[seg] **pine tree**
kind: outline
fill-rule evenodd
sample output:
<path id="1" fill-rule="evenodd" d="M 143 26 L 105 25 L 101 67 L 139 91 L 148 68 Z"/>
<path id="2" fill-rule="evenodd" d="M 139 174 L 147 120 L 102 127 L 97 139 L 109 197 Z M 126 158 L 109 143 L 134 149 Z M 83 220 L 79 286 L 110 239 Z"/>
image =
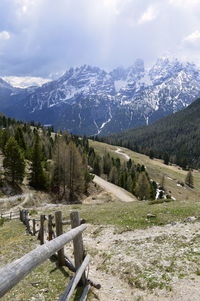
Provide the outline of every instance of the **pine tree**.
<path id="1" fill-rule="evenodd" d="M 151 159 L 154 159 L 154 154 L 153 150 L 150 150 L 149 155 L 150 160 Z"/>
<path id="2" fill-rule="evenodd" d="M 59 198 L 63 198 L 65 196 L 66 190 L 66 171 L 67 151 L 67 145 L 63 137 L 57 137 L 53 152 L 53 160 L 54 164 L 53 168 L 51 184 L 52 192 L 57 193 Z"/>
<path id="3" fill-rule="evenodd" d="M 131 175 L 128 175 L 127 180 L 127 185 L 126 183 L 127 189 L 128 191 L 132 193 L 133 191 L 133 181 Z"/>
<path id="4" fill-rule="evenodd" d="M 14 137 L 10 137 L 7 143 L 6 143 L 4 152 L 5 156 L 3 163 L 3 164 L 5 171 L 5 175 L 14 185 L 16 182 L 20 183 L 23 181 L 25 170 L 25 162 L 23 153 L 21 150 Z"/>
<path id="5" fill-rule="evenodd" d="M 190 188 L 194 188 L 194 185 L 192 172 L 193 171 L 189 170 L 186 176 L 185 180 L 185 184 L 189 186 Z"/>
<path id="6" fill-rule="evenodd" d="M 104 174 L 109 175 L 111 169 L 112 163 L 112 159 L 111 161 L 110 155 L 111 154 L 107 153 L 103 156 L 103 170 Z"/>
<path id="7" fill-rule="evenodd" d="M 141 200 L 145 200 L 150 199 L 151 195 L 151 186 L 145 172 L 141 172 L 139 175 L 135 190 L 135 193 L 137 197 Z"/>
<path id="8" fill-rule="evenodd" d="M 117 158 L 114 160 L 114 164 L 119 171 L 121 164 L 121 162 L 119 158 Z"/>
<path id="9" fill-rule="evenodd" d="M 74 143 L 70 142 L 67 149 L 67 186 L 69 190 L 69 198 L 70 202 L 74 202 L 76 200 L 76 196 L 81 193 L 84 192 L 85 185 L 84 172 L 84 168 L 81 155 L 78 149 Z"/>
<path id="10" fill-rule="evenodd" d="M 160 189 L 165 190 L 165 176 L 163 175 L 161 179 L 160 188 Z"/>
<path id="11" fill-rule="evenodd" d="M 125 169 L 122 168 L 120 171 L 119 176 L 118 185 L 123 188 L 126 189 L 126 173 Z"/>
<path id="12" fill-rule="evenodd" d="M 127 166 L 128 170 L 130 170 L 132 166 L 132 160 L 130 158 L 127 162 Z"/>
<path id="13" fill-rule="evenodd" d="M 3 153 L 4 153 L 6 143 L 7 143 L 10 137 L 10 135 L 8 129 L 5 129 L 1 131 L 0 134 L 0 146 Z"/>
<path id="14" fill-rule="evenodd" d="M 109 176 L 109 181 L 114 184 L 118 184 L 118 171 L 116 167 L 117 166 L 113 166 L 111 169 Z"/>
<path id="15" fill-rule="evenodd" d="M 155 199 L 156 198 L 157 188 L 157 183 L 154 181 L 152 181 L 151 184 L 151 199 Z"/>
<path id="16" fill-rule="evenodd" d="M 15 134 L 15 138 L 18 144 L 22 149 L 22 150 L 26 151 L 26 144 L 24 138 L 23 132 L 21 127 L 18 127 Z"/>
<path id="17" fill-rule="evenodd" d="M 101 174 L 101 166 L 100 161 L 101 161 L 99 156 L 95 156 L 93 164 L 93 170 L 94 174 L 98 175 L 99 177 Z"/>
<path id="18" fill-rule="evenodd" d="M 94 177 L 94 175 L 90 174 L 89 170 L 88 169 L 88 159 L 86 154 L 84 153 L 82 153 L 82 161 L 84 173 L 84 193 L 88 193 L 88 191 L 89 185 L 92 180 Z"/>
<path id="19" fill-rule="evenodd" d="M 32 153 L 32 155 L 31 162 L 32 160 L 31 168 L 30 185 L 35 188 L 40 190 L 46 190 L 48 187 L 48 180 L 43 169 L 42 162 L 42 156 L 43 156 L 41 147 L 40 143 L 40 139 L 38 134 L 36 131 L 35 137 L 35 141 Z"/>
<path id="20" fill-rule="evenodd" d="M 166 152 L 163 157 L 164 163 L 164 164 L 168 165 L 169 163 L 169 156 Z"/>

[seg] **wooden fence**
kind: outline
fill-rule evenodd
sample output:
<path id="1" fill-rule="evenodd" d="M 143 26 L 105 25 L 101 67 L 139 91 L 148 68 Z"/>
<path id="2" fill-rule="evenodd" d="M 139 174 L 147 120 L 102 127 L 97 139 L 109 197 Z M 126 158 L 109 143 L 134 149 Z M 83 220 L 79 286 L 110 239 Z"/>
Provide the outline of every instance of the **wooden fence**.
<path id="1" fill-rule="evenodd" d="M 16 219 L 20 218 L 19 217 L 19 211 L 14 211 L 16 212 L 6 212 L 8 213 L 2 212 L 0 214 L 0 218 Z"/>
<path id="2" fill-rule="evenodd" d="M 83 286 L 84 288 L 80 301 L 86 300 L 90 287 L 93 286 L 98 289 L 102 287 L 89 279 L 87 279 L 85 271 L 90 261 L 90 256 L 85 254 L 85 252 L 83 244 L 82 233 L 86 228 L 85 221 L 80 219 L 79 212 L 75 211 L 71 212 L 69 221 L 62 221 L 62 211 L 55 212 L 55 216 L 48 215 L 48 220 L 45 215 L 41 215 L 39 220 L 30 218 L 28 210 L 20 210 L 18 215 L 20 219 L 26 227 L 28 233 L 32 235 L 38 234 L 38 238 L 40 241 L 40 246 L 30 252 L 29 253 L 0 269 L 0 298 L 5 294 L 29 273 L 39 265 L 52 256 L 57 259 L 59 266 L 66 266 L 75 273 L 64 292 L 60 297 L 59 301 L 64 301 L 69 300 L 78 284 Z M 64 255 L 64 245 L 71 241 L 73 241 L 74 264 Z M 71 230 L 63 234 L 63 225 L 67 224 L 71 224 Z M 46 234 L 44 224 L 47 220 L 47 233 Z M 45 234 L 47 235 L 47 241 L 45 241 Z M 55 223 L 52 222 L 55 217 L 55 219 Z M 36 226 L 39 222 L 39 228 Z M 53 231 L 55 226 L 55 232 Z"/>

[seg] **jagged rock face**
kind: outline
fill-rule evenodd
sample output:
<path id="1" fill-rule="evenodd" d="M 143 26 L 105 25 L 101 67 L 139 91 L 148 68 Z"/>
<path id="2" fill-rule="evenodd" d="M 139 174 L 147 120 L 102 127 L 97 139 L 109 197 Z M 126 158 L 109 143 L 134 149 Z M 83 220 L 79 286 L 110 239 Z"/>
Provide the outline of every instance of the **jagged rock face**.
<path id="1" fill-rule="evenodd" d="M 187 63 L 183 63 L 177 60 L 170 60 L 166 58 L 160 58 L 149 70 L 145 70 L 144 63 L 140 58 L 129 68 L 118 67 L 111 72 L 107 72 L 99 68 L 86 65 L 79 67 L 70 69 L 59 79 L 45 84 L 41 87 L 32 89 L 20 89 L 13 91 L 11 86 L 6 88 L 11 89 L 9 105 L 6 108 L 2 106 L 1 93 L 0 96 L 0 110 L 14 117 L 27 120 L 34 120 L 53 125 L 57 128 L 65 129 L 77 134 L 95 135 L 96 134 L 104 135 L 151 123 L 158 119 L 182 109 L 200 96 L 200 70 L 193 64 Z M 20 103 L 20 110 L 17 109 Z M 0 92 L 1 90 L 1 80 L 0 82 Z"/>

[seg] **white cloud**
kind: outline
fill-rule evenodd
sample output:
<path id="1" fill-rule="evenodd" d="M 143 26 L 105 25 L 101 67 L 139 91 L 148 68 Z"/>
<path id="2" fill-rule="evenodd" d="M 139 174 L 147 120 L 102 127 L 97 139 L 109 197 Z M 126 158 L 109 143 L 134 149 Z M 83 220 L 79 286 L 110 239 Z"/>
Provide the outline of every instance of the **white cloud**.
<path id="1" fill-rule="evenodd" d="M 199 0 L 169 0 L 169 3 L 175 6 L 177 6 L 183 8 L 189 8 L 195 5 L 199 4 Z"/>
<path id="2" fill-rule="evenodd" d="M 158 13 L 158 12 L 157 8 L 153 6 L 149 6 L 146 11 L 142 14 L 138 22 L 138 24 L 143 24 L 147 22 L 149 22 L 153 20 L 157 17 Z"/>
<path id="3" fill-rule="evenodd" d="M 111 9 L 115 14 L 119 14 L 120 13 L 119 8 L 119 0 L 103 0 L 103 4 L 107 9 Z"/>
<path id="4" fill-rule="evenodd" d="M 18 8 L 16 12 L 17 12 L 18 16 L 20 17 L 24 16 L 28 14 L 31 15 L 33 12 L 34 14 L 34 8 L 39 7 L 39 5 L 42 5 L 43 1 L 39 0 L 15 0 L 17 5 L 17 9 Z"/>
<path id="5" fill-rule="evenodd" d="M 3 31 L 1 32 L 0 33 L 0 40 L 9 40 L 10 38 L 10 33 L 7 31 Z"/>
<path id="6" fill-rule="evenodd" d="M 194 43 L 198 40 L 200 40 L 200 31 L 198 30 L 195 31 L 184 38 L 184 41 L 187 42 Z"/>

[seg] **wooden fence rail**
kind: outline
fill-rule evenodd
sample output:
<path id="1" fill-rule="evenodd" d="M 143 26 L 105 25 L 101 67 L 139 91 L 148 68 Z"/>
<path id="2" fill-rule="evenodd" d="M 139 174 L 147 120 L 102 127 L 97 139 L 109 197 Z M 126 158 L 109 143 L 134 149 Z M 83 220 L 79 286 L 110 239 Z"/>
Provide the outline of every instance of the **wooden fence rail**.
<path id="1" fill-rule="evenodd" d="M 19 218 L 19 211 L 15 211 L 17 212 L 10 212 L 6 213 L 2 212 L 0 214 L 0 218 L 5 218 L 12 219 Z"/>
<path id="2" fill-rule="evenodd" d="M 70 281 L 65 291 L 61 296 L 59 300 L 66 301 L 70 299 L 77 285 L 85 286 L 80 301 L 86 301 L 90 286 L 94 286 L 95 288 L 100 289 L 101 285 L 95 283 L 89 279 L 86 278 L 85 270 L 89 263 L 90 259 L 89 255 L 86 256 L 83 244 L 82 233 L 86 228 L 86 225 L 82 225 L 87 221 L 81 219 L 78 211 L 71 212 L 70 217 L 70 221 L 62 221 L 62 211 L 55 212 L 55 223 L 53 223 L 54 216 L 48 214 L 48 220 L 47 229 L 45 226 L 45 221 L 47 220 L 47 216 L 41 214 L 39 219 L 30 218 L 28 210 L 23 209 L 18 212 L 18 217 L 25 225 L 28 233 L 35 236 L 38 232 L 38 238 L 41 246 L 32 251 L 21 258 L 8 265 L 0 269 L 0 297 L 2 296 L 14 286 L 31 271 L 46 260 L 51 257 L 56 259 L 59 266 L 65 266 L 75 273 L 74 277 Z M 74 255 L 74 265 L 64 253 L 64 245 L 73 239 Z M 63 233 L 63 225 L 71 225 L 72 230 L 64 234 Z M 47 241 L 45 244 L 45 234 L 47 234 Z M 56 227 L 55 232 L 53 231 L 53 227 Z M 12 216 L 12 213 L 10 213 L 10 220 Z"/>
<path id="3" fill-rule="evenodd" d="M 86 225 L 81 225 L 66 233 L 61 235 L 50 241 L 38 247 L 27 254 L 11 263 L 0 269 L 0 298 L 13 287 L 29 273 L 39 265 L 41 264 L 49 258 L 56 252 L 63 248 L 66 243 L 68 243 L 74 239 L 79 235 L 86 229 Z"/>
<path id="4" fill-rule="evenodd" d="M 70 217 L 70 221 L 62 221 L 62 211 L 55 212 L 55 223 L 53 223 L 54 216 L 48 215 L 48 221 L 47 228 L 45 228 L 45 222 L 47 219 L 46 215 L 40 215 L 40 219 L 36 219 L 30 218 L 28 210 L 23 209 L 18 212 L 19 217 L 26 227 L 28 233 L 35 236 L 38 232 L 38 238 L 40 241 L 41 246 L 32 251 L 21 258 L 6 266 L 0 270 L 0 297 L 2 296 L 14 286 L 31 271 L 50 257 L 55 258 L 60 266 L 65 266 L 75 273 L 74 277 L 70 281 L 65 291 L 61 296 L 59 300 L 66 301 L 70 299 L 76 286 L 79 285 L 84 286 L 83 293 L 79 301 L 86 301 L 90 286 L 94 286 L 95 288 L 100 289 L 101 285 L 95 283 L 89 279 L 86 278 L 85 269 L 89 264 L 90 256 L 85 254 L 82 237 L 82 232 L 86 229 L 85 220 L 81 219 L 78 211 L 71 212 Z M 73 239 L 74 252 L 74 260 L 75 264 L 74 265 L 64 253 L 64 245 Z M 71 230 L 63 235 L 63 225 L 68 225 L 71 224 Z M 45 235 L 46 233 L 48 242 L 45 243 Z M 56 227 L 55 232 L 53 231 L 53 227 Z"/>
<path id="5" fill-rule="evenodd" d="M 91 256 L 87 255 L 84 260 L 83 262 L 70 282 L 67 287 L 65 291 L 61 296 L 59 300 L 60 301 L 68 301 L 72 295 L 82 276 L 89 263 L 90 259 L 90 257 Z"/>

